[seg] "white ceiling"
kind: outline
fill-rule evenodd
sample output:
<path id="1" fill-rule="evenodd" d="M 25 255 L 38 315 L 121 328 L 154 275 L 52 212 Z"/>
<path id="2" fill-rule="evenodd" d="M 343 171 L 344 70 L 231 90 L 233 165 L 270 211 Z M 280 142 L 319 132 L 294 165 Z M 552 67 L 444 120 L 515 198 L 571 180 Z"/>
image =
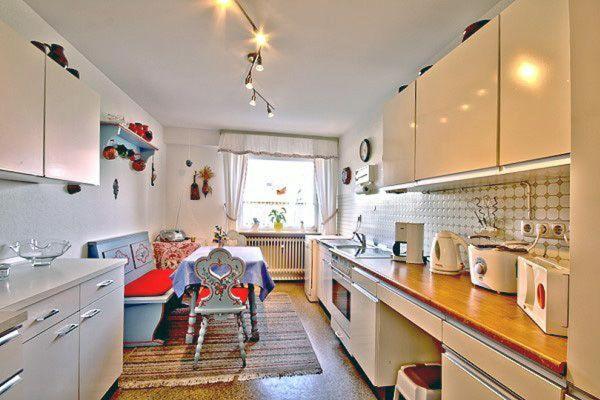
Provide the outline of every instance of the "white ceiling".
<path id="1" fill-rule="evenodd" d="M 276 117 L 267 120 L 263 103 L 254 108 L 248 105 L 250 94 L 242 83 L 249 64 L 245 60 L 245 55 L 254 48 L 247 22 L 233 9 L 223 16 L 210 0 L 25 0 L 29 5 L 139 104 L 166 126 L 197 128 L 222 128 L 333 135 L 341 134 L 391 96 L 399 85 L 414 76 L 421 66 L 445 48 L 466 26 L 490 10 L 499 0 L 240 0 L 253 18 L 270 36 L 270 47 L 263 52 L 265 71 L 255 73 L 256 86 L 276 105 Z"/>

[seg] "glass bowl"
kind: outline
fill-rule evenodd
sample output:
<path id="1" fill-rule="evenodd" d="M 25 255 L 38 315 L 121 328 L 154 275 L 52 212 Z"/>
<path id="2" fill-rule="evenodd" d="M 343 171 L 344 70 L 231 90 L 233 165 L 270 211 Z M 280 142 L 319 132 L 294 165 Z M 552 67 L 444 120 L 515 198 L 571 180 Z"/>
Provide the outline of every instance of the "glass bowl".
<path id="1" fill-rule="evenodd" d="M 64 254 L 71 246 L 70 242 L 63 240 L 48 240 L 28 239 L 26 240 L 18 241 L 11 244 L 10 248 L 17 253 L 18 256 L 26 259 L 34 266 L 49 266 L 54 259 Z"/>

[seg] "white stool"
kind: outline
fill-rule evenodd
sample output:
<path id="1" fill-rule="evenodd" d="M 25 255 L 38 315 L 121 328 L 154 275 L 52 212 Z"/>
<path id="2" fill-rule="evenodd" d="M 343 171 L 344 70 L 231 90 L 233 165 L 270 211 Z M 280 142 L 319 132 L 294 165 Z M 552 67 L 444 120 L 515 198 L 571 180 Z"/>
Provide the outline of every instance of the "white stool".
<path id="1" fill-rule="evenodd" d="M 399 400 L 400 395 L 409 400 L 441 400 L 441 364 L 437 363 L 429 364 L 415 364 L 402 366 L 398 373 L 397 380 L 394 391 L 394 400 Z"/>

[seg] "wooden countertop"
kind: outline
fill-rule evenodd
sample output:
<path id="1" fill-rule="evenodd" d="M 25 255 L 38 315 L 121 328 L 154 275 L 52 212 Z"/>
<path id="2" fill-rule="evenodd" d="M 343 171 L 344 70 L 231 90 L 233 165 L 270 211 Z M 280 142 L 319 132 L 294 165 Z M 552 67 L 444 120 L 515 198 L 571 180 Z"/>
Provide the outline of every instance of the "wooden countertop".
<path id="1" fill-rule="evenodd" d="M 468 274 L 449 276 L 430 273 L 428 266 L 402 263 L 386 259 L 356 259 L 343 252 L 331 250 L 335 253 L 364 269 L 390 285 L 439 310 L 446 315 L 476 330 L 516 352 L 560 375 L 566 375 L 567 351 L 567 339 L 545 334 L 525 313 L 516 303 L 516 296 L 499 294 L 473 285 Z"/>

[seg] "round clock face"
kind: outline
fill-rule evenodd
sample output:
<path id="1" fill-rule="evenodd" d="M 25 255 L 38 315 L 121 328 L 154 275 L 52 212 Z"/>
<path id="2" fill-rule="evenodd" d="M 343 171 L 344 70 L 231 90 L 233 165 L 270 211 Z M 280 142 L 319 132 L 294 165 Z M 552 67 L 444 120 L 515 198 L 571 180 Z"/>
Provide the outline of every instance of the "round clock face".
<path id="1" fill-rule="evenodd" d="M 365 139 L 361 142 L 360 147 L 360 152 L 359 150 L 360 157 L 363 162 L 367 162 L 368 161 L 370 157 L 371 149 L 370 143 L 368 139 Z"/>

